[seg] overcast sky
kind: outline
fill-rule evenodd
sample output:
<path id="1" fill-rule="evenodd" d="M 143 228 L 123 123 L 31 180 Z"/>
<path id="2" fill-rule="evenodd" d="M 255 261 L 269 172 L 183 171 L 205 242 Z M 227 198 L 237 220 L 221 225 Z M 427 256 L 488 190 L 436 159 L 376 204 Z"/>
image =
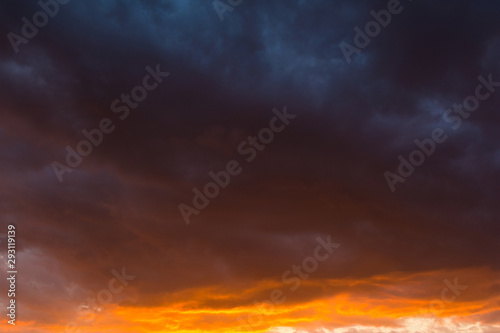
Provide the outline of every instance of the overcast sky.
<path id="1" fill-rule="evenodd" d="M 250 0 L 222 2 L 169 0 L 73 1 L 48 8 L 52 15 L 35 16 L 43 21 L 36 34 L 26 26 L 42 8 L 34 1 L 2 1 L 0 7 L 0 124 L 0 234 L 15 224 L 17 244 L 17 320 L 14 328 L 2 314 L 1 330 L 32 333 L 63 332 L 68 325 L 86 332 L 236 332 L 241 325 L 251 332 L 446 332 L 498 332 L 500 328 L 500 207 L 498 203 L 500 156 L 500 5 L 495 1 L 444 0 L 388 1 Z M 231 160 L 241 168 L 204 208 L 195 208 L 193 188 L 202 190 Z M 320 262 L 305 279 L 292 271 L 295 283 L 286 282 L 282 275 L 315 254 L 319 239 L 340 245 Z M 103 292 L 101 298 L 112 295 L 108 304 L 89 305 L 87 299 L 111 288 L 108 282 L 123 270 L 132 277 L 119 293 Z M 272 290 L 282 290 L 287 300 L 262 315 L 253 303 L 268 301 Z M 91 153 L 81 157 L 77 150 L 85 152 L 85 132 L 97 129 Z M 6 309 L 8 284 L 1 283 L 0 306 Z M 383 21 L 378 30 L 364 30 L 376 15 Z M 1 240 L 2 270 L 6 271 L 7 241 Z M 260 135 L 274 135 L 268 144 L 248 142 Z M 468 289 L 452 290 L 445 281 Z M 274 123 L 281 131 L 266 131 Z M 428 142 L 422 149 L 414 141 Z"/>

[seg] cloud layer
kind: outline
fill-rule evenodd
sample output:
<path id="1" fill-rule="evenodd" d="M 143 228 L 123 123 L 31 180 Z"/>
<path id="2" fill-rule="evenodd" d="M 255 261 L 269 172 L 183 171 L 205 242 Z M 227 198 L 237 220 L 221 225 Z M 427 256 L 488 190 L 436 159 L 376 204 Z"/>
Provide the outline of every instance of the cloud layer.
<path id="1" fill-rule="evenodd" d="M 144 1 L 90 1 L 61 4 L 58 13 L 15 53 L 7 36 L 0 45 L 0 169 L 0 230 L 13 223 L 18 229 L 19 289 L 19 323 L 27 333 L 55 331 L 73 321 L 81 327 L 134 332 L 229 332 L 241 324 L 239 318 L 255 313 L 253 302 L 268 299 L 271 289 L 283 287 L 282 274 L 314 252 L 317 237 L 329 236 L 342 246 L 276 309 L 277 315 L 267 316 L 254 330 L 282 327 L 300 331 L 364 332 L 375 327 L 391 327 L 387 332 L 412 332 L 399 318 L 416 318 L 424 304 L 440 297 L 444 279 L 453 280 L 457 275 L 469 287 L 438 316 L 459 318 L 457 325 L 479 325 L 477 332 L 493 332 L 499 324 L 499 208 L 497 203 L 500 157 L 498 130 L 500 91 L 496 91 L 456 130 L 442 118 L 445 111 L 474 93 L 480 75 L 500 81 L 498 5 L 494 2 L 446 1 L 401 1 L 402 11 L 348 64 L 338 44 L 354 43 L 355 29 L 374 19 L 369 12 L 387 9 L 387 1 L 243 1 L 220 20 L 211 3 L 166 0 Z M 397 172 L 399 154 L 406 158 L 417 147 L 413 140 L 429 138 L 434 128 L 442 128 L 450 138 L 392 193 L 383 172 Z M 186 226 L 177 206 L 182 202 L 192 205 L 193 191 L 212 181 L 208 172 L 224 170 L 228 161 L 238 160 L 243 170 Z M 107 117 L 115 127 L 60 183 L 52 167 L 54 160 L 66 166 L 66 146 L 76 150 L 80 141 L 87 140 L 82 131 L 95 129 Z M 238 151 L 238 145 L 269 125 L 273 108 L 284 108 L 297 117 L 248 163 Z M 89 322 L 77 309 L 88 297 L 101 291 L 122 267 L 137 277 Z M 111 104 L 131 94 L 157 63 L 169 75 L 122 120 Z M 22 35 L 23 16 L 31 20 L 40 7 L 36 2 L 5 2 L 0 5 L 1 32 Z M 447 332 L 453 324 L 445 321 L 436 332 Z"/>

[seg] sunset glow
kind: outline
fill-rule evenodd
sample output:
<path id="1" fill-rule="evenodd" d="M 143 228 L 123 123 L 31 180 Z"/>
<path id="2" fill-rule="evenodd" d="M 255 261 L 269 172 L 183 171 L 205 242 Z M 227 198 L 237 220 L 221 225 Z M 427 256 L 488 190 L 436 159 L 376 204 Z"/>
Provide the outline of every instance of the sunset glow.
<path id="1" fill-rule="evenodd" d="M 1 333 L 500 333 L 500 26 L 498 1 L 444 0 L 383 0 L 379 1 L 325 0 L 20 0 L 0 2 L 3 41 L 0 45 L 0 268 L 3 274 L 0 285 Z"/>

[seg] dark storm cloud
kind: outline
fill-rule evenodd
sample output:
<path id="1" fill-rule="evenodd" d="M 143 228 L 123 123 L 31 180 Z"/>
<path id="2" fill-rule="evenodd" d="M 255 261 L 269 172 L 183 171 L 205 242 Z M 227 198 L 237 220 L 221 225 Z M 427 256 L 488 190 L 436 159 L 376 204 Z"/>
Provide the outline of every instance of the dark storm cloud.
<path id="1" fill-rule="evenodd" d="M 386 8 L 385 1 L 245 1 L 220 22 L 210 2 L 166 1 L 72 1 L 68 4 L 16 55 L 5 37 L 0 50 L 1 121 L 0 125 L 3 215 L 16 215 L 24 226 L 25 248 L 36 248 L 60 262 L 67 279 L 94 291 L 112 268 L 125 267 L 139 277 L 134 288 L 144 293 L 143 303 L 161 304 L 161 293 L 245 279 L 274 278 L 305 255 L 318 234 L 329 234 L 343 245 L 344 259 L 318 272 L 315 278 L 363 277 L 395 271 L 423 271 L 449 267 L 490 266 L 498 269 L 498 216 L 497 193 L 499 157 L 498 110 L 500 91 L 484 102 L 459 131 L 453 132 L 440 120 L 443 111 L 473 93 L 478 76 L 491 74 L 500 82 L 498 4 L 484 1 L 402 2 L 406 9 L 347 65 L 338 43 L 352 40 L 355 26 L 363 26 L 370 18 L 369 11 Z M 211 204 L 186 228 L 176 206 L 192 199 L 191 189 L 209 182 L 208 172 L 221 170 L 228 160 L 239 158 L 236 148 L 241 141 L 268 125 L 272 108 L 285 106 L 298 118 L 265 149 Z M 427 137 L 437 125 L 447 129 L 450 139 L 392 195 L 384 181 L 383 171 L 397 167 L 397 156 L 414 150 L 413 139 Z M 83 138 L 81 130 L 96 128 L 103 117 L 111 118 L 117 127 L 72 174 L 65 174 L 61 185 L 49 165 L 55 160 L 64 162 L 66 144 L 74 147 Z M 157 65 L 172 74 L 123 122 L 110 110 L 110 103 L 142 82 L 147 66 Z M 5 2 L 0 5 L 3 35 L 20 30 L 22 16 L 30 17 L 38 8 L 36 4 Z"/>

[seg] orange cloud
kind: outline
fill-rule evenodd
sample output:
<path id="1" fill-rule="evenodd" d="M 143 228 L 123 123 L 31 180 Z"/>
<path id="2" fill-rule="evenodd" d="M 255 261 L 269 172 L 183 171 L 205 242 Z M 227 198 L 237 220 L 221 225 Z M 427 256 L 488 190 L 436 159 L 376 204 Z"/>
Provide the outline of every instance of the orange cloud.
<path id="1" fill-rule="evenodd" d="M 162 306 L 149 307 L 123 303 L 106 307 L 103 313 L 96 315 L 96 320 L 88 325 L 78 325 L 82 332 L 142 332 L 155 333 L 176 332 L 180 333 L 266 332 L 284 330 L 291 328 L 298 330 L 324 329 L 333 332 L 349 327 L 360 332 L 371 327 L 383 332 L 386 327 L 409 332 L 414 322 L 436 325 L 453 319 L 457 325 L 476 327 L 492 327 L 500 323 L 500 318 L 481 325 L 481 321 L 500 309 L 500 294 L 484 292 L 496 289 L 500 282 L 497 273 L 486 268 L 468 269 L 453 271 L 442 270 L 422 273 L 406 273 L 398 272 L 384 276 L 376 276 L 360 279 L 328 279 L 303 281 L 299 290 L 292 291 L 280 281 L 262 281 L 246 288 L 241 287 L 215 286 L 208 288 L 190 289 L 175 293 L 163 295 L 164 301 Z M 442 289 L 446 288 L 445 279 L 452 283 L 456 276 L 458 282 L 467 286 L 454 301 L 446 302 L 441 300 Z M 276 288 L 281 288 L 286 298 L 279 306 L 272 304 L 267 296 Z M 64 327 L 39 327 L 34 323 L 23 323 L 24 327 L 40 330 L 32 332 L 52 332 L 64 330 Z M 443 301 L 444 308 L 431 306 Z M 311 299 L 305 295 L 315 295 Z M 451 299 L 449 292 L 446 299 Z"/>

